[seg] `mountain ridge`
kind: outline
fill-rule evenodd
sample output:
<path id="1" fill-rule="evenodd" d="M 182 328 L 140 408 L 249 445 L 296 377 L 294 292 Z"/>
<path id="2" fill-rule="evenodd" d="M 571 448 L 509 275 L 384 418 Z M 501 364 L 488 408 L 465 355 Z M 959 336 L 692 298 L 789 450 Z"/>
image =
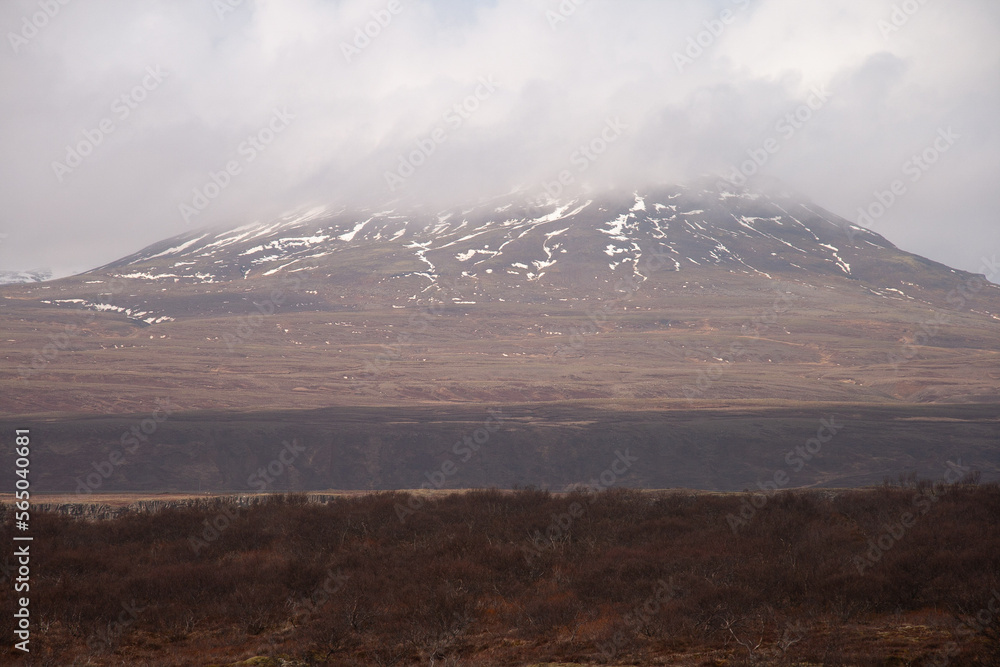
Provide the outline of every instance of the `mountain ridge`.
<path id="1" fill-rule="evenodd" d="M 0 285 L 13 284 L 21 284 L 50 281 L 53 275 L 51 270 L 45 269 L 37 269 L 39 270 L 22 271 L 0 270 Z"/>
<path id="2" fill-rule="evenodd" d="M 453 402 L 520 402 L 578 400 L 697 401 L 794 400 L 882 402 L 974 402 L 1000 399 L 996 370 L 1000 352 L 1000 286 L 901 250 L 880 236 L 797 198 L 719 187 L 664 186 L 558 201 L 534 202 L 517 193 L 479 205 L 440 212 L 314 208 L 282 219 L 223 230 L 198 230 L 163 241 L 87 274 L 44 283 L 0 287 L 0 312 L 11 325 L 0 352 L 13 362 L 12 375 L 27 384 L 13 401 L 29 410 L 137 411 L 173 386 L 176 400 L 205 409 Z M 42 330 L 50 334 L 48 348 L 30 347 Z M 125 388 L 137 375 L 149 384 L 134 393 Z"/>
<path id="3" fill-rule="evenodd" d="M 944 293 L 975 276 L 899 249 L 883 237 L 808 203 L 722 186 L 710 190 L 663 186 L 643 193 L 598 195 L 543 204 L 514 195 L 485 205 L 450 209 L 434 214 L 387 209 L 350 211 L 319 207 L 271 221 L 228 229 L 198 230 L 169 238 L 82 275 L 105 273 L 112 278 L 191 285 L 271 277 L 305 271 L 320 271 L 330 284 L 363 284 L 373 298 L 399 307 L 434 299 L 472 305 L 482 298 L 517 299 L 516 289 L 543 299 L 547 290 L 583 289 L 587 296 L 600 296 L 602 284 L 626 278 L 647 282 L 650 271 L 686 273 L 709 267 L 771 279 L 803 280 L 818 276 L 857 280 L 888 296 L 919 299 L 939 305 Z M 472 296 L 448 298 L 439 279 L 451 284 L 466 282 Z"/>

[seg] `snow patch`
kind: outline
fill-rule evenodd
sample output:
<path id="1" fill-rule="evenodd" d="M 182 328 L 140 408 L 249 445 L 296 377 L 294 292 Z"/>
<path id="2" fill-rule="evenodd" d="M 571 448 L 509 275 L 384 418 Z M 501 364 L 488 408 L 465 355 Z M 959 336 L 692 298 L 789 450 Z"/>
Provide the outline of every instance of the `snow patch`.
<path id="1" fill-rule="evenodd" d="M 337 237 L 338 239 L 346 242 L 350 242 L 354 239 L 358 232 L 368 224 L 374 218 L 369 218 L 369 219 L 357 224 L 352 231 L 343 234 Z"/>
<path id="2" fill-rule="evenodd" d="M 145 259 L 149 260 L 164 256 L 181 252 L 182 252 L 196 243 L 202 240 L 209 235 L 205 234 L 197 238 L 188 241 L 177 246 L 173 247 L 161 252 L 150 256 Z"/>

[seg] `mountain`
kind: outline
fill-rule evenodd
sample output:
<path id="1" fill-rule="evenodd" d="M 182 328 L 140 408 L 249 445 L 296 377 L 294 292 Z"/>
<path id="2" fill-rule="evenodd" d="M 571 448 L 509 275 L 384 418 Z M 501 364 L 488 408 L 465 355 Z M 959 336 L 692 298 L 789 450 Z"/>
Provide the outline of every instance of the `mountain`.
<path id="1" fill-rule="evenodd" d="M 7 284 L 19 284 L 37 282 L 43 282 L 52 279 L 52 272 L 48 270 L 16 271 L 0 270 L 0 285 Z"/>
<path id="2" fill-rule="evenodd" d="M 897 249 L 884 238 L 805 202 L 744 191 L 666 187 L 642 193 L 536 204 L 513 196 L 469 208 L 430 213 L 400 210 L 334 212 L 325 207 L 271 222 L 222 231 L 198 231 L 164 241 L 109 265 L 94 273 L 158 285 L 217 284 L 305 272 L 321 277 L 321 281 L 383 305 L 407 306 L 433 300 L 471 305 L 504 299 L 537 303 L 598 297 L 623 280 L 652 286 L 684 284 L 707 273 L 722 284 L 730 274 L 768 281 L 851 284 L 888 299 L 935 299 L 972 276 Z M 140 305 L 158 313 L 167 306 L 150 301 Z"/>
<path id="3" fill-rule="evenodd" d="M 492 454 L 476 456 L 463 484 L 569 484 L 623 445 L 658 462 L 635 480 L 645 485 L 741 488 L 755 475 L 782 465 L 784 453 L 813 436 L 823 419 L 853 419 L 829 465 L 813 460 L 801 484 L 876 483 L 887 473 L 920 470 L 933 474 L 948 460 L 973 461 L 986 478 L 1000 475 L 995 405 L 1000 398 L 1000 288 L 978 275 L 962 272 L 910 253 L 802 199 L 704 183 L 538 202 L 517 193 L 471 206 L 436 212 L 402 205 L 372 211 L 320 208 L 234 229 L 192 231 L 82 275 L 41 284 L 0 287 L 0 315 L 9 325 L 3 351 L 4 413 L 51 420 L 52 466 L 77 473 L 53 476 L 47 483 L 62 489 L 131 430 L 172 404 L 171 416 L 144 436 L 157 446 L 142 450 L 102 488 L 153 488 L 160 485 L 243 488 L 255 462 L 266 464 L 287 432 L 320 445 L 294 477 L 310 488 L 391 488 L 422 483 L 418 471 L 433 470 L 462 436 L 478 432 L 495 409 L 511 416 Z"/>

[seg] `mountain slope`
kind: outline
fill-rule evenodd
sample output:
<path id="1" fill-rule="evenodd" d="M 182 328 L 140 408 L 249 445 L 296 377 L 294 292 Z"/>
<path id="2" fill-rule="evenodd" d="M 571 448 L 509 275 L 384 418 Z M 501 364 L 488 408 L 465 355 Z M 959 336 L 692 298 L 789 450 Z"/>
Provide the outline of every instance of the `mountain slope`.
<path id="1" fill-rule="evenodd" d="M 619 399 L 887 401 L 980 401 L 997 399 L 1000 289 L 979 277 L 903 252 L 880 236 L 792 197 L 679 186 L 533 206 L 516 194 L 470 208 L 436 212 L 314 210 L 273 222 L 220 231 L 203 230 L 172 238 L 89 273 L 49 283 L 0 288 L 0 311 L 12 325 L 5 349 L 21 406 L 58 410 L 81 404 L 97 412 L 137 409 L 152 399 L 155 387 L 177 387 L 190 406 L 232 408 L 436 401 L 510 401 Z M 141 368 L 151 371 L 163 360 L 155 382 L 136 393 L 124 389 Z"/>
<path id="2" fill-rule="evenodd" d="M 453 446 L 482 431 L 494 409 L 512 416 L 448 485 L 570 484 L 600 473 L 624 446 L 644 460 L 622 483 L 738 490 L 786 465 L 784 454 L 814 437 L 825 419 L 845 424 L 837 440 L 795 477 L 797 484 L 859 484 L 915 470 L 929 475 L 958 459 L 992 479 L 1000 475 L 996 406 L 1000 398 L 1000 287 L 901 250 L 882 238 L 795 198 L 705 188 L 664 188 L 532 206 L 516 194 L 470 208 L 442 212 L 317 210 L 264 224 L 185 234 L 80 276 L 45 283 L 1 286 L 0 410 L 11 428 L 35 425 L 47 488 L 70 491 L 129 443 L 138 442 L 100 489 L 245 488 L 251 472 L 274 458 L 287 438 L 298 437 L 308 450 L 276 488 L 388 488 L 416 484 L 454 457 Z"/>
<path id="3" fill-rule="evenodd" d="M 570 289 L 578 299 L 606 293 L 605 285 L 624 280 L 676 282 L 707 268 L 732 274 L 799 281 L 846 278 L 878 291 L 888 289 L 886 296 L 934 300 L 970 276 L 902 251 L 881 237 L 806 203 L 750 193 L 672 187 L 646 193 L 528 206 L 515 196 L 464 210 L 451 210 L 432 215 L 402 211 L 331 212 L 321 208 L 266 224 L 250 225 L 226 232 L 199 231 L 165 241 L 107 266 L 96 273 L 162 285 L 196 285 L 317 271 L 334 286 L 364 289 L 370 301 L 406 306 L 425 299 L 477 303 L 479 299 L 550 300 L 561 290 Z M 450 294 L 459 280 L 471 290 L 467 295 Z"/>

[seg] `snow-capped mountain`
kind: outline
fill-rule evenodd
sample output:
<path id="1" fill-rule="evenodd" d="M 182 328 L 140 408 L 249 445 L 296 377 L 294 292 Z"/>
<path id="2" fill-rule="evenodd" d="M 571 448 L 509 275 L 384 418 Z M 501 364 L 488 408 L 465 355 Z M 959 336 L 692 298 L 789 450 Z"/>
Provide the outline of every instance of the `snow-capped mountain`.
<path id="1" fill-rule="evenodd" d="M 126 281 L 130 290 L 109 305 L 82 294 L 62 294 L 48 304 L 114 310 L 149 325 L 167 322 L 188 314 L 227 313 L 229 300 L 210 297 L 228 290 L 252 291 L 271 281 L 306 275 L 314 288 L 299 295 L 299 306 L 321 310 L 355 304 L 399 308 L 433 302 L 471 306 L 491 302 L 556 302 L 606 298 L 628 285 L 649 287 L 647 295 L 697 284 L 765 284 L 775 281 L 824 285 L 887 299 L 940 303 L 969 275 L 899 249 L 879 235 L 859 227 L 815 205 L 784 195 L 769 195 L 720 185 L 699 187 L 667 186 L 640 191 L 539 203 L 514 194 L 474 206 L 434 212 L 407 210 L 335 210 L 325 206 L 265 223 L 256 223 L 229 230 L 201 230 L 166 240 L 80 277 L 87 285 Z M 1000 309 L 986 304 L 987 315 Z"/>
<path id="2" fill-rule="evenodd" d="M 556 280 L 567 268 L 582 262 L 608 277 L 629 273 L 645 281 L 647 269 L 667 263 L 672 271 L 712 266 L 765 276 L 775 271 L 831 273 L 851 277 L 853 250 L 840 251 L 854 239 L 871 248 L 888 249 L 893 246 L 877 235 L 855 227 L 822 210 L 788 200 L 780 201 L 754 193 L 693 191 L 678 187 L 620 197 L 554 201 L 532 206 L 513 198 L 463 210 L 450 210 L 431 215 L 404 211 L 336 212 L 322 207 L 266 224 L 249 225 L 225 232 L 201 232 L 170 239 L 106 267 L 122 277 L 155 281 L 204 283 L 298 271 L 317 266 L 338 266 L 338 256 L 376 247 L 391 252 L 393 262 L 413 264 L 412 271 L 394 272 L 388 280 L 412 282 L 419 288 L 409 296 L 424 293 L 442 276 L 492 277 L 509 282 Z"/>
<path id="3" fill-rule="evenodd" d="M 678 272 L 712 265 L 730 271 L 769 277 L 776 272 L 792 275 L 823 274 L 873 281 L 905 268 L 874 265 L 900 253 L 886 239 L 810 204 L 755 193 L 668 187 L 630 195 L 529 204 L 514 197 L 466 209 L 447 210 L 433 215 L 410 211 L 334 211 L 322 207 L 265 224 L 253 224 L 222 232 L 203 231 L 176 237 L 104 267 L 119 277 L 168 283 L 207 283 L 323 268 L 343 268 L 343 259 L 361 250 L 377 249 L 397 269 L 381 280 L 415 287 L 398 291 L 413 297 L 431 291 L 441 276 L 460 276 L 513 283 L 554 282 L 580 271 L 581 263 L 605 278 L 630 274 L 643 281 L 662 267 Z M 947 269 L 941 265 L 922 259 L 920 269 Z"/>
<path id="4" fill-rule="evenodd" d="M 0 309 L 7 321 L 20 323 L 9 334 L 8 347 L 24 346 L 40 327 L 52 327 L 64 349 L 19 351 L 27 378 L 102 358 L 109 366 L 81 399 L 100 407 L 136 400 L 125 391 L 134 369 L 170 349 L 164 359 L 187 369 L 167 385 L 185 386 L 197 405 L 244 406 L 246 402 L 288 400 L 291 404 L 395 400 L 479 400 L 552 400 L 619 397 L 732 399 L 809 397 L 813 400 L 991 400 L 995 399 L 1000 288 L 984 279 L 905 252 L 885 239 L 799 198 L 704 185 L 696 187 L 667 186 L 538 203 L 516 193 L 470 207 L 428 212 L 399 205 L 370 211 L 321 208 L 228 230 L 200 230 L 169 239 L 91 272 L 42 284 L 8 286 L 0 290 Z M 45 394 L 46 405 L 63 406 L 59 401 Z"/>
<path id="5" fill-rule="evenodd" d="M 0 284 L 21 284 L 39 282 L 43 282 L 51 279 L 52 275 L 51 271 L 45 270 L 21 271 L 14 271 L 0 270 Z"/>

